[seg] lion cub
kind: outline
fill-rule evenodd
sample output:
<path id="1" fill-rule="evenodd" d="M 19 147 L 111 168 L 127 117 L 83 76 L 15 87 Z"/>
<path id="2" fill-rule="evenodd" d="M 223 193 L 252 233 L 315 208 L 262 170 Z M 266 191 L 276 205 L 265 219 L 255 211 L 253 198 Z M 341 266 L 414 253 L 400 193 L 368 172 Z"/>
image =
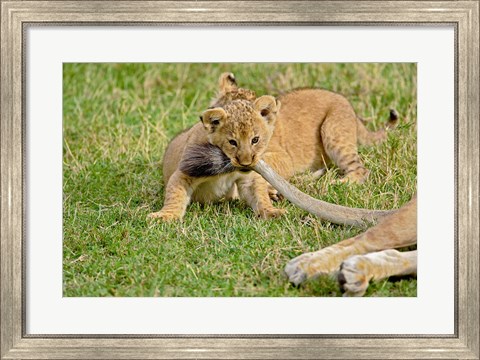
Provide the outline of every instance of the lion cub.
<path id="1" fill-rule="evenodd" d="M 263 218 L 271 218 L 283 214 L 285 210 L 274 208 L 269 197 L 268 184 L 257 174 L 250 170 L 261 158 L 266 150 L 273 132 L 278 109 L 281 105 L 271 96 L 262 96 L 257 99 L 252 91 L 242 90 L 225 95 L 230 99 L 220 107 L 209 108 L 200 115 L 201 122 L 180 134 L 172 140 L 165 152 L 163 164 L 164 181 L 167 185 L 164 206 L 159 212 L 151 213 L 149 218 L 159 218 L 166 221 L 182 218 L 188 204 L 191 200 L 204 203 L 239 197 L 251 207 L 257 215 Z M 213 150 L 217 146 L 226 155 L 227 163 L 221 158 L 216 160 Z M 211 158 L 204 154 L 212 154 Z"/>
<path id="2" fill-rule="evenodd" d="M 209 202 L 240 197 L 262 218 L 276 217 L 284 213 L 283 209 L 274 208 L 269 197 L 274 196 L 268 183 L 260 175 L 248 171 L 261 159 L 265 160 L 274 170 L 287 179 L 295 174 L 306 170 L 319 171 L 333 161 L 342 171 L 345 180 L 362 183 L 368 174 L 358 155 L 357 144 L 374 144 L 386 139 L 386 131 L 369 132 L 355 113 L 349 102 L 341 95 L 324 90 L 316 89 L 293 90 L 277 99 L 268 95 L 257 97 L 253 91 L 238 87 L 232 73 L 223 73 L 219 80 L 219 92 L 211 107 L 200 116 L 201 122 L 174 138 L 168 146 L 164 156 L 163 172 L 166 189 L 164 206 L 159 212 L 151 213 L 148 217 L 166 220 L 182 219 L 189 201 Z M 211 145 L 220 148 L 230 161 L 227 165 L 213 160 L 211 164 L 201 160 L 195 165 L 195 152 L 208 152 Z M 393 126 L 397 121 L 397 113 L 391 110 L 389 126 Z"/>

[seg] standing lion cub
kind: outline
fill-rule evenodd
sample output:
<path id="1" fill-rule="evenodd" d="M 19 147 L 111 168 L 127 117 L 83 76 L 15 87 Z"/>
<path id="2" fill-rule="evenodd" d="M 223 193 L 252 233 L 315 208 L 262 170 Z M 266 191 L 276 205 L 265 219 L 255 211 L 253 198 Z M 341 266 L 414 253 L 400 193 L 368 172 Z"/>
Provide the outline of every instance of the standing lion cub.
<path id="1" fill-rule="evenodd" d="M 369 145 L 379 143 L 386 138 L 386 131 L 369 132 L 355 113 L 349 102 L 341 95 L 321 89 L 304 89 L 291 91 L 277 99 L 268 95 L 257 97 L 253 91 L 238 87 L 232 73 L 223 73 L 219 80 L 219 92 L 211 107 L 202 113 L 200 122 L 173 139 L 166 150 L 163 163 L 163 172 L 166 189 L 164 205 L 160 211 L 149 214 L 149 218 L 157 218 L 167 221 L 182 218 L 190 201 L 209 202 L 240 197 L 262 218 L 279 217 L 285 210 L 273 207 L 270 197 L 275 197 L 268 183 L 259 175 L 249 170 L 262 159 L 283 177 L 287 179 L 300 172 L 310 170 L 319 173 L 330 163 L 336 164 L 344 174 L 343 181 L 362 183 L 369 173 L 358 157 L 357 144 Z M 212 146 L 220 148 L 230 161 L 229 163 L 205 162 L 204 158 L 195 155 L 211 151 Z M 391 110 L 388 127 L 396 126 L 397 113 Z"/>

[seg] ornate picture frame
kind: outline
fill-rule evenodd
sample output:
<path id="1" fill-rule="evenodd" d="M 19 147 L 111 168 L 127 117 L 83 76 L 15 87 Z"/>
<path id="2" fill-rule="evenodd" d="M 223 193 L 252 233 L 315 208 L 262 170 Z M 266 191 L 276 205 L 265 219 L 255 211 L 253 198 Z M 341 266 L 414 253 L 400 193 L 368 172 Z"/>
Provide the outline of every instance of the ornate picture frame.
<path id="1" fill-rule="evenodd" d="M 122 358 L 126 359 L 197 358 L 340 358 L 351 359 L 374 358 L 448 358 L 479 359 L 479 198 L 479 37 L 479 0 L 471 1 L 205 1 L 198 2 L 178 1 L 1 1 L 1 243 L 1 276 L 0 295 L 1 359 L 61 358 L 84 359 Z M 389 335 L 329 336 L 290 335 L 272 336 L 258 335 L 238 336 L 234 335 L 130 336 L 101 335 L 95 336 L 31 336 L 25 333 L 25 208 L 25 141 L 24 130 L 25 92 L 24 74 L 25 28 L 32 23 L 46 25 L 91 24 L 167 24 L 171 25 L 216 24 L 336 25 L 395 26 L 412 24 L 425 25 L 454 25 L 456 33 L 456 171 L 456 257 L 455 332 L 453 336 L 428 335 L 408 336 Z"/>

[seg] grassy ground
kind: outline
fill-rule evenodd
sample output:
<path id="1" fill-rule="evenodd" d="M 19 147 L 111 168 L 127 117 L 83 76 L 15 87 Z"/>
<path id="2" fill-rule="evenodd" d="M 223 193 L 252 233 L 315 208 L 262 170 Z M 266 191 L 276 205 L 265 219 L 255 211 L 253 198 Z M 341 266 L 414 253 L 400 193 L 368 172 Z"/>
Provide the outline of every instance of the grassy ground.
<path id="1" fill-rule="evenodd" d="M 163 203 L 162 156 L 167 143 L 176 133 L 198 121 L 198 115 L 207 107 L 216 90 L 217 78 L 223 71 L 234 71 L 240 85 L 256 90 L 257 94 L 277 94 L 296 87 L 321 87 L 344 94 L 351 102 L 358 115 L 368 120 L 369 129 L 380 128 L 387 118 L 389 109 L 396 108 L 401 117 L 401 124 L 382 146 L 361 149 L 361 156 L 372 174 L 365 185 L 330 184 L 338 175 L 334 168 L 321 179 L 314 180 L 307 174 L 299 175 L 292 180 L 295 185 L 312 195 L 328 201 L 350 206 L 387 209 L 399 206 L 409 200 L 416 187 L 416 66 L 412 64 L 64 64 L 64 179 L 64 239 L 63 256 L 64 296 L 340 296 L 336 283 L 330 278 L 317 279 L 298 289 L 291 286 L 283 275 L 283 268 L 288 260 L 304 252 L 315 250 L 356 234 L 363 230 L 319 221 L 285 201 L 276 204 L 287 209 L 289 213 L 281 219 L 266 221 L 256 219 L 250 208 L 239 202 L 223 203 L 205 206 L 191 204 L 182 223 L 151 223 L 146 221 L 147 214 L 160 209 Z M 416 296 L 416 279 L 404 279 L 400 281 L 382 281 L 371 285 L 366 294 L 372 296 Z"/>

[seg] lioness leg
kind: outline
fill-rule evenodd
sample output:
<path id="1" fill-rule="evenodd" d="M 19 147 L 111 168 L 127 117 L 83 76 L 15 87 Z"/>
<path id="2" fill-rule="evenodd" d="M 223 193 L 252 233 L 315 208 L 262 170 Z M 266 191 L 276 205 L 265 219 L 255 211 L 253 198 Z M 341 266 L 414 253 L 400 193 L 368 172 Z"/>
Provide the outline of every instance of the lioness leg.
<path id="1" fill-rule="evenodd" d="M 354 255 L 365 254 L 378 251 L 408 246 L 412 245 L 416 243 L 417 206 L 415 197 L 397 211 L 381 220 L 377 225 L 358 235 L 352 238 L 344 240 L 338 243 L 315 252 L 307 253 L 301 255 L 291 260 L 286 266 L 285 271 L 291 283 L 298 285 L 307 279 L 322 275 L 331 273 L 339 269 L 341 263 Z"/>
<path id="2" fill-rule="evenodd" d="M 195 188 L 195 180 L 178 170 L 173 173 L 168 182 L 166 188 L 164 205 L 160 211 L 151 213 L 147 217 L 151 219 L 161 219 L 165 221 L 176 220 L 180 219 L 185 215 L 186 208 L 190 201 L 193 192 Z"/>
<path id="3" fill-rule="evenodd" d="M 364 255 L 356 255 L 349 258 L 341 264 L 337 278 L 341 288 L 344 292 L 344 296 L 362 296 L 365 292 L 368 286 L 370 280 L 380 280 L 392 276 L 416 275 L 417 270 L 417 251 L 400 252 L 396 250 L 383 250 L 385 251 L 376 252 Z"/>
<path id="4" fill-rule="evenodd" d="M 349 109 L 341 109 L 332 111 L 327 117 L 321 127 L 321 136 L 324 148 L 329 157 L 339 168 L 344 173 L 344 178 L 340 181 L 350 181 L 359 183 L 363 183 L 370 172 L 364 166 L 359 157 L 357 147 L 357 141 L 356 118 L 353 110 Z"/>

